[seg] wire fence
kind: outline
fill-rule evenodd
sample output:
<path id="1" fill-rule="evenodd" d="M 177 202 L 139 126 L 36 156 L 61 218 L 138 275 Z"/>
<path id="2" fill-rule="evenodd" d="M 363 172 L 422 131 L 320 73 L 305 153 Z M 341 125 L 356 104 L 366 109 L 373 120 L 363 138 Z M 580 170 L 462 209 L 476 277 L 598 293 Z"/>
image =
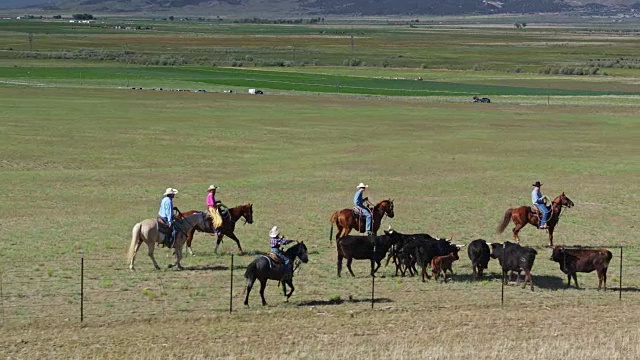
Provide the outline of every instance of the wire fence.
<path id="1" fill-rule="evenodd" d="M 215 312 L 232 312 L 242 309 L 246 293 L 245 266 L 239 264 L 234 256 L 220 259 L 227 264 L 212 266 L 187 266 L 185 271 L 130 272 L 120 259 L 81 257 L 70 261 L 18 262 L 0 272 L 0 316 L 3 325 L 41 321 L 54 322 L 106 322 L 131 317 L 148 319 L 185 314 L 205 315 Z M 539 266 L 547 253 L 540 250 L 532 271 L 536 295 L 532 295 L 529 286 L 524 290 L 509 280 L 505 286 L 497 260 L 491 260 L 490 271 L 480 282 L 474 278 L 469 264 L 461 260 L 453 264 L 455 272 L 447 283 L 432 280 L 422 283 L 418 277 L 396 277 L 392 266 L 380 268 L 376 277 L 368 276 L 368 261 L 355 265 L 356 278 L 344 272 L 342 278 L 307 264 L 294 276 L 295 293 L 291 305 L 299 307 L 347 304 L 351 306 L 381 309 L 392 307 L 414 308 L 517 305 L 539 304 L 546 306 L 598 301 L 605 303 L 640 299 L 640 249 L 620 247 L 607 247 L 614 254 L 609 264 L 607 291 L 597 291 L 598 278 L 595 272 L 589 274 L 577 273 L 581 290 L 566 289 L 567 275 L 561 272 L 558 264 Z M 277 304 L 283 300 L 282 288 L 270 284 L 264 292 L 268 303 Z M 260 306 L 259 282 L 255 282 L 248 301 L 252 307 Z"/>

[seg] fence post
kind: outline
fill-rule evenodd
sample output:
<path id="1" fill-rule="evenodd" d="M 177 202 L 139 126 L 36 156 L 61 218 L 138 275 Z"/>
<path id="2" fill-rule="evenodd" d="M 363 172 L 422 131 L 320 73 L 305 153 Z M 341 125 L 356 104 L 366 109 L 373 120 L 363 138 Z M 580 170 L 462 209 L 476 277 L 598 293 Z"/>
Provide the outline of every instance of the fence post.
<path id="1" fill-rule="evenodd" d="M 0 271 L 0 305 L 2 312 L 2 324 L 6 323 L 5 322 L 4 302 L 3 289 L 3 273 L 4 272 Z"/>
<path id="2" fill-rule="evenodd" d="M 622 300 L 622 283 L 623 259 L 623 248 L 624 247 L 620 246 L 620 258 L 619 279 L 619 300 Z"/>
<path id="3" fill-rule="evenodd" d="M 80 320 L 81 324 L 83 322 L 84 314 L 84 262 L 84 254 L 85 253 L 81 252 L 80 277 L 80 288 L 81 286 L 80 293 L 81 297 L 80 302 Z"/>
<path id="4" fill-rule="evenodd" d="M 503 249 L 502 254 L 502 261 L 501 268 L 502 272 L 501 291 L 501 306 L 505 305 L 504 304 L 504 292 L 505 276 L 504 265 L 505 261 L 504 257 L 505 251 L 505 243 L 502 244 Z"/>
<path id="5" fill-rule="evenodd" d="M 232 313 L 233 307 L 233 280 L 234 260 L 234 256 L 235 255 L 231 254 L 231 258 L 230 275 L 230 293 L 229 304 L 229 313 Z"/>
<path id="6" fill-rule="evenodd" d="M 376 255 L 376 247 L 375 236 L 373 239 L 373 259 L 371 263 L 371 276 L 372 280 L 371 297 L 371 309 L 375 308 L 374 307 L 375 291 L 375 276 L 374 272 Z"/>

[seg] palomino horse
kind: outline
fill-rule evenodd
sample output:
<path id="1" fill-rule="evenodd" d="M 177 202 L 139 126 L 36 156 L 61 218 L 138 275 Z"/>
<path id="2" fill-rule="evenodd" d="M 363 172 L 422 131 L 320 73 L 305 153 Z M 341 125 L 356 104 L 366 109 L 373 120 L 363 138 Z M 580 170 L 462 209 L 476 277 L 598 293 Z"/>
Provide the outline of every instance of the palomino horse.
<path id="1" fill-rule="evenodd" d="M 129 264 L 130 269 L 134 271 L 134 265 L 135 257 L 139 249 L 143 242 L 148 246 L 148 256 L 152 259 L 155 269 L 161 270 L 153 255 L 155 244 L 162 244 L 166 235 L 162 233 L 158 230 L 158 224 L 156 219 L 147 219 L 138 223 L 133 227 L 132 234 L 132 238 L 128 254 Z M 175 249 L 176 263 L 169 265 L 170 268 L 175 266 L 179 269 L 184 269 L 180 263 L 182 256 L 182 247 L 187 238 L 187 234 L 197 227 L 204 229 L 207 215 L 203 213 L 196 213 L 183 217 L 185 218 L 175 220 L 174 225 L 178 229 L 173 247 Z"/>
<path id="2" fill-rule="evenodd" d="M 336 235 L 336 240 L 349 234 L 354 229 L 361 233 L 365 233 L 365 224 L 366 220 L 364 216 L 354 216 L 352 209 L 343 209 L 332 214 L 330 221 L 332 223 L 330 233 L 330 241 L 333 237 L 333 224 L 335 224 L 337 228 Z M 372 231 L 375 235 L 380 228 L 383 217 L 386 215 L 390 218 L 394 218 L 394 205 L 393 200 L 389 199 L 388 200 L 384 200 L 375 205 L 372 212 Z"/>
<path id="3" fill-rule="evenodd" d="M 276 264 L 267 255 L 260 255 L 248 265 L 244 275 L 247 280 L 246 296 L 243 304 L 248 306 L 248 301 L 250 292 L 256 279 L 260 280 L 260 293 L 263 306 L 267 304 L 264 297 L 264 292 L 267 280 L 277 280 L 282 282 L 283 291 L 287 301 L 295 289 L 293 285 L 292 278 L 293 274 L 289 277 L 284 277 L 284 264 Z M 307 248 L 304 242 L 298 242 L 286 250 L 284 254 L 292 264 L 297 257 L 304 263 L 308 262 Z M 287 295 L 287 285 L 292 289 Z"/>
<path id="4" fill-rule="evenodd" d="M 538 227 L 539 219 L 539 211 L 534 212 L 531 208 L 534 204 L 530 206 L 523 206 L 516 208 L 511 208 L 506 211 L 502 221 L 498 228 L 498 233 L 502 233 L 512 220 L 515 226 L 513 229 L 513 239 L 519 243 L 518 231 L 528 224 Z M 553 236 L 554 228 L 558 223 L 563 206 L 569 208 L 575 205 L 564 193 L 555 198 L 552 202 L 551 210 L 547 221 L 549 237 L 549 246 L 553 247 Z"/>
<path id="5" fill-rule="evenodd" d="M 239 240 L 234 233 L 236 223 L 240 218 L 244 218 L 245 222 L 251 224 L 253 223 L 253 218 L 252 203 L 247 204 L 234 207 L 229 209 L 229 217 L 227 218 L 223 217 L 223 222 L 220 235 L 218 235 L 214 253 L 217 253 L 218 248 L 222 240 L 225 235 L 235 241 L 241 254 L 244 254 Z M 191 244 L 193 239 L 194 233 L 197 230 L 201 232 L 214 233 L 212 223 L 209 216 L 207 221 L 204 227 L 194 227 L 191 231 L 187 232 L 187 250 L 192 256 L 194 254 L 191 248 Z M 185 216 L 199 212 L 195 210 L 190 211 L 185 213 L 182 215 Z"/>

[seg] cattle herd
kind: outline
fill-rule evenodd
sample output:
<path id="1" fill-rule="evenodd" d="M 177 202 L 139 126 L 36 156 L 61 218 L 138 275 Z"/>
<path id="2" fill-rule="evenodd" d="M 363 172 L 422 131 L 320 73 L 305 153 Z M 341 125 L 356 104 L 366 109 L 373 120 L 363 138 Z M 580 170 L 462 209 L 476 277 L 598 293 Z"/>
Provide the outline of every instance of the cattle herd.
<path id="1" fill-rule="evenodd" d="M 427 271 L 430 265 L 432 276 L 436 279 L 442 271 L 446 283 L 446 270 L 452 272 L 452 263 L 459 259 L 458 251 L 466 245 L 457 245 L 444 238 L 435 238 L 428 234 L 405 234 L 389 229 L 379 236 L 346 235 L 337 240 L 338 259 L 337 264 L 337 275 L 341 276 L 343 258 L 347 260 L 346 266 L 352 276 L 355 276 L 351 268 L 352 259 L 366 259 L 371 261 L 371 276 L 380 268 L 383 259 L 387 257 L 387 265 L 391 260 L 395 266 L 396 275 L 406 276 L 408 272 L 410 276 L 418 275 L 418 267 L 423 282 L 431 278 Z M 467 251 L 476 279 L 482 279 L 484 270 L 488 268 L 491 259 L 496 259 L 501 267 L 504 281 L 508 282 L 514 272 L 517 274 L 516 283 L 520 283 L 521 271 L 525 274 L 523 289 L 529 283 L 533 292 L 533 277 L 531 273 L 537 253 L 535 249 L 511 242 L 497 243 L 489 243 L 481 238 L 468 243 Z M 613 253 L 605 249 L 569 248 L 555 246 L 550 259 L 560 264 L 560 270 L 568 276 L 568 286 L 570 286 L 572 276 L 577 289 L 578 285 L 576 272 L 597 272 L 600 290 L 603 285 L 606 291 L 606 272 Z"/>

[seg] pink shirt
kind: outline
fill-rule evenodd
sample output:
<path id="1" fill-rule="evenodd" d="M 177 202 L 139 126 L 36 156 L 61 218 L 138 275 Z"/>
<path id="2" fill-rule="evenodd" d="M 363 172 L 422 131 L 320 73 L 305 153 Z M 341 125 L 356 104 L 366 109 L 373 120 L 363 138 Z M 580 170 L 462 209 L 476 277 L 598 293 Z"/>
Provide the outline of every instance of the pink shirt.
<path id="1" fill-rule="evenodd" d="M 206 205 L 209 206 L 215 206 L 216 202 L 214 196 L 212 192 L 209 192 L 206 199 Z"/>

